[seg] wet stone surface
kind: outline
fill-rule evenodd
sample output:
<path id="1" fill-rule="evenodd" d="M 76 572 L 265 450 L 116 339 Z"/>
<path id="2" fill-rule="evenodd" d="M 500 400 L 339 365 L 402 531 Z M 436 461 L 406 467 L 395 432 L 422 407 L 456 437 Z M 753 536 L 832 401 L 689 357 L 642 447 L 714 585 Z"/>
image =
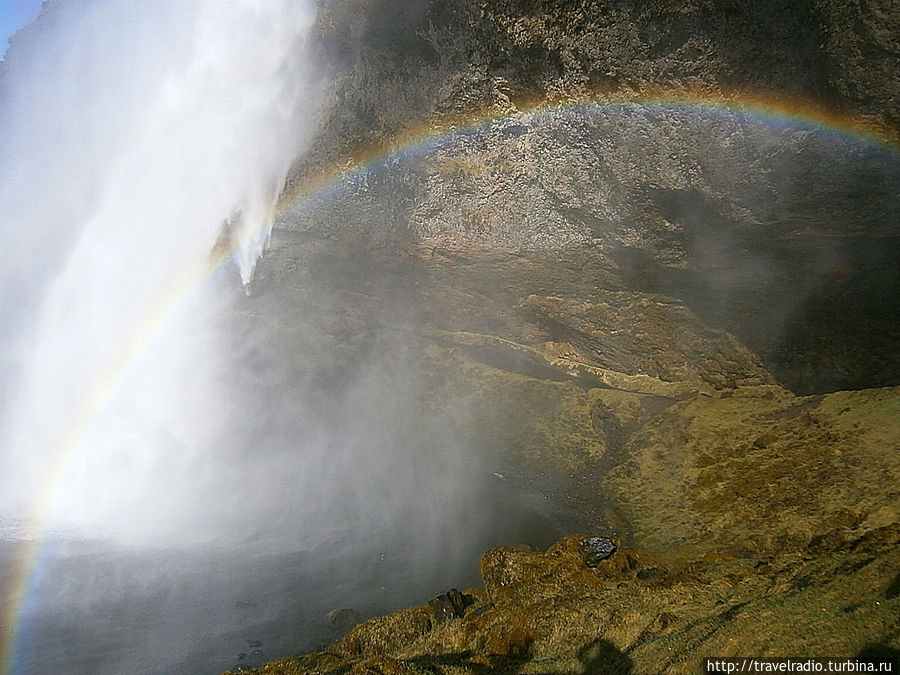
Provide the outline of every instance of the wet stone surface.
<path id="1" fill-rule="evenodd" d="M 233 674 L 249 672 L 258 668 L 264 664 L 266 660 L 266 655 L 262 648 L 263 644 L 262 641 L 256 640 L 247 642 L 247 647 L 248 651 L 241 651 L 235 657 L 237 661 L 231 668 L 229 672 Z"/>
<path id="2" fill-rule="evenodd" d="M 345 633 L 361 622 L 358 615 L 353 609 L 345 608 L 340 608 L 328 612 L 323 618 L 323 624 L 332 630 L 341 633 Z"/>
<path id="3" fill-rule="evenodd" d="M 457 618 L 461 618 L 465 615 L 466 609 L 474 603 L 474 598 L 470 595 L 462 592 L 457 589 L 450 589 L 447 593 L 439 595 L 428 602 L 428 606 L 432 608 L 435 617 L 438 622 Z"/>
<path id="4" fill-rule="evenodd" d="M 589 567 L 596 567 L 600 562 L 613 554 L 618 549 L 613 540 L 607 537 L 590 537 L 581 540 L 579 543 L 579 549 L 582 554 L 585 564 Z"/>

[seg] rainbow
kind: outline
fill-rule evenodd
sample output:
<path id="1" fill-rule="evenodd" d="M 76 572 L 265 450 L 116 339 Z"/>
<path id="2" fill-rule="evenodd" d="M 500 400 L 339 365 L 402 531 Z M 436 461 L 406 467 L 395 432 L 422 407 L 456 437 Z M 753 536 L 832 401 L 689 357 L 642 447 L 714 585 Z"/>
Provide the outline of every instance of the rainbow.
<path id="1" fill-rule="evenodd" d="M 213 275 L 226 267 L 231 253 L 222 252 L 190 270 L 172 282 L 160 301 L 143 319 L 135 331 L 135 337 L 107 361 L 105 369 L 97 378 L 95 388 L 85 399 L 59 442 L 59 451 L 52 471 L 26 519 L 26 536 L 12 573 L 12 582 L 3 607 L 0 626 L 0 674 L 13 673 L 16 642 L 27 605 L 28 595 L 35 585 L 39 575 L 41 559 L 40 554 L 47 523 L 57 495 L 62 488 L 77 454 L 95 421 L 113 399 L 119 387 L 126 379 L 133 365 L 165 324 L 182 309 L 188 299 Z"/>
<path id="2" fill-rule="evenodd" d="M 897 132 L 872 121 L 823 108 L 806 101 L 741 94 L 710 95 L 657 92 L 629 98 L 587 97 L 563 101 L 543 102 L 527 106 L 512 114 L 501 114 L 491 111 L 440 119 L 402 133 L 385 143 L 360 149 L 323 170 L 311 174 L 285 189 L 270 221 L 262 224 L 261 232 L 279 222 L 288 222 L 297 211 L 308 209 L 356 177 L 378 169 L 393 160 L 425 155 L 468 134 L 478 133 L 497 123 L 512 122 L 527 116 L 533 121 L 559 114 L 589 115 L 619 111 L 667 111 L 710 116 L 783 128 L 815 129 L 832 135 L 840 141 L 874 149 L 893 158 L 900 158 L 900 137 Z M 27 520 L 27 531 L 12 572 L 12 579 L 0 616 L 0 675 L 14 674 L 17 642 L 41 565 L 41 553 L 49 516 L 55 500 L 80 449 L 95 420 L 108 405 L 130 369 L 153 338 L 210 278 L 227 267 L 235 252 L 224 245 L 172 283 L 136 331 L 132 340 L 112 357 L 60 442 L 54 468 Z"/>
<path id="3" fill-rule="evenodd" d="M 890 156 L 900 155 L 900 132 L 876 120 L 839 112 L 803 100 L 772 96 L 756 96 L 743 93 L 730 93 L 713 96 L 701 93 L 669 93 L 662 91 L 631 97 L 587 96 L 559 101 L 546 101 L 524 105 L 511 114 L 490 110 L 469 114 L 440 117 L 402 132 L 382 143 L 352 150 L 324 170 L 315 171 L 283 192 L 275 217 L 288 220 L 291 213 L 310 206 L 317 200 L 330 195 L 343 184 L 362 174 L 376 170 L 390 162 L 424 155 L 465 135 L 479 133 L 498 123 L 512 123 L 528 118 L 532 124 L 563 114 L 595 115 L 601 112 L 678 112 L 688 115 L 699 115 L 738 122 L 745 121 L 776 129 L 811 129 L 829 135 L 836 141 L 873 149 Z"/>

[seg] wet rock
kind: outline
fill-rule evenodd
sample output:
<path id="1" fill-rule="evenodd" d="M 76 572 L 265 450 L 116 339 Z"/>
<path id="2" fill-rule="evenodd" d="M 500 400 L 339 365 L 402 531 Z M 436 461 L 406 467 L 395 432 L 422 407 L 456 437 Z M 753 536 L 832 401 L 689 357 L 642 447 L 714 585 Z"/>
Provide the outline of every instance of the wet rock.
<path id="1" fill-rule="evenodd" d="M 720 389 L 773 383 L 773 379 L 760 362 L 759 358 L 730 334 L 713 330 L 684 304 L 672 298 L 650 293 L 611 291 L 596 291 L 593 303 L 564 297 L 531 295 L 519 304 L 519 308 L 548 330 L 557 339 L 575 345 L 582 361 L 588 364 L 632 375 L 642 374 L 670 382 L 690 382 L 697 386 Z"/>
<path id="2" fill-rule="evenodd" d="M 368 237 L 408 236 L 431 250 L 431 257 L 466 264 L 466 253 L 481 249 L 565 252 L 554 269 L 557 278 L 530 291 L 541 299 L 530 307 L 553 342 L 568 342 L 606 367 L 668 379 L 692 379 L 720 388 L 777 380 L 804 391 L 885 385 L 900 382 L 900 359 L 896 355 L 896 203 L 897 169 L 890 155 L 866 156 L 840 142 L 832 144 L 803 123 L 774 130 L 750 113 L 701 115 L 675 107 L 620 108 L 621 99 L 644 99 L 645 89 L 724 103 L 735 92 L 765 91 L 861 114 L 860 127 L 872 122 L 890 137 L 898 137 L 895 19 L 869 4 L 821 0 L 750 12 L 729 3 L 689 2 L 676 12 L 662 4 L 478 2 L 451 0 L 433 4 L 405 31 L 413 43 L 363 39 L 348 62 L 342 48 L 330 97 L 336 103 L 305 161 L 298 162 L 286 193 L 340 157 L 342 165 L 352 147 L 388 146 L 423 125 L 449 132 L 434 152 L 411 163 L 393 155 L 387 172 L 372 170 L 348 182 L 347 195 L 293 216 L 285 226 L 302 232 L 364 230 Z M 320 25 L 323 50 L 355 33 L 361 16 L 382 14 L 383 3 L 366 0 L 348 17 L 331 2 Z M 454 136 L 445 121 L 458 112 L 462 118 L 503 119 Z M 588 101 L 596 96 L 600 105 L 536 113 L 529 108 L 542 102 Z M 449 293 L 434 310 L 445 312 Z M 861 293 L 878 301 L 859 303 Z"/>
<path id="3" fill-rule="evenodd" d="M 462 618 L 465 614 L 467 608 L 474 604 L 474 596 L 462 592 L 457 589 L 450 589 L 447 593 L 439 595 L 428 602 L 428 606 L 432 608 L 435 618 L 439 622 L 454 619 Z"/>
<path id="4" fill-rule="evenodd" d="M 579 542 L 579 548 L 583 556 L 585 564 L 589 567 L 596 567 L 603 560 L 609 557 L 617 550 L 617 546 L 611 538 L 605 537 L 591 537 L 583 539 Z"/>
<path id="5" fill-rule="evenodd" d="M 359 617 L 354 610 L 345 608 L 330 610 L 323 618 L 323 624 L 333 630 L 343 632 L 347 632 L 355 626 L 359 624 Z"/>
<path id="6" fill-rule="evenodd" d="M 683 2 L 675 13 L 659 3 L 452 1 L 432 4 L 420 24 L 403 28 L 426 46 L 399 55 L 382 52 L 393 40 L 363 40 L 332 91 L 341 102 L 309 157 L 313 167 L 329 152 L 377 144 L 452 112 L 513 116 L 501 126 L 450 136 L 431 154 L 407 163 L 397 154 L 389 171 L 350 178 L 345 196 L 281 223 L 285 230 L 332 233 L 365 229 L 365 235 L 391 242 L 393 228 L 417 250 L 414 301 L 429 329 L 426 406 L 436 409 L 468 396 L 481 445 L 510 449 L 522 463 L 572 476 L 594 469 L 585 511 L 610 498 L 621 512 L 622 530 L 645 546 L 718 553 L 661 562 L 604 537 L 566 538 L 545 553 L 506 547 L 486 551 L 480 563 L 487 595 L 468 610 L 449 592 L 422 606 L 358 625 L 330 654 L 308 661 L 341 672 L 504 672 L 539 652 L 541 672 L 595 672 L 627 648 L 632 672 L 696 672 L 701 657 L 727 648 L 746 653 L 805 653 L 810 637 L 838 653 L 856 654 L 876 631 L 896 645 L 898 533 L 883 527 L 898 520 L 900 390 L 845 392 L 802 401 L 773 382 L 811 392 L 900 382 L 896 334 L 896 163 L 875 151 L 827 142 L 815 129 L 756 124 L 753 115 L 699 115 L 674 109 L 610 112 L 616 93 L 635 96 L 645 84 L 717 99 L 727 90 L 782 92 L 814 101 L 824 92 L 897 128 L 894 29 L 874 4 L 818 0 L 748 13 L 736 3 Z M 554 113 L 519 112 L 525 102 L 588 96 L 610 93 L 604 105 Z M 376 314 L 360 304 L 332 335 L 360 334 Z M 836 597 L 859 601 L 837 618 L 832 611 Z M 847 337 L 864 333 L 877 337 L 847 349 Z M 859 295 L 877 299 L 860 315 Z M 822 349 L 820 328 L 835 329 Z M 323 30 L 344 31 L 339 16 Z M 385 4 L 363 1 L 364 13 Z M 440 341 L 433 328 L 455 333 Z"/>
<path id="7" fill-rule="evenodd" d="M 482 559 L 486 590 L 495 602 L 481 606 L 482 598 L 463 617 L 434 624 L 432 605 L 409 609 L 359 625 L 344 641 L 320 653 L 269 664 L 265 672 L 276 675 L 331 672 L 447 675 L 484 672 L 486 663 L 505 672 L 606 672 L 611 664 L 621 664 L 616 655 L 628 650 L 631 673 L 698 672 L 703 658 L 725 644 L 737 652 L 761 653 L 767 648 L 783 653 L 802 652 L 811 636 L 840 654 L 857 654 L 866 647 L 874 629 L 884 631 L 885 644 L 895 644 L 896 611 L 900 604 L 896 571 L 900 562 L 896 527 L 888 527 L 867 536 L 865 553 L 855 545 L 821 556 L 777 555 L 761 566 L 751 559 L 727 559 L 684 553 L 620 549 L 593 569 L 586 569 L 580 544 L 585 537 L 565 537 L 542 554 L 503 547 L 486 552 Z M 673 652 L 673 640 L 689 634 L 692 639 Z M 642 571 L 655 570 L 651 582 L 636 580 Z M 640 649 L 627 649 L 640 635 Z M 451 606 L 449 593 L 440 598 Z M 873 589 L 879 589 L 878 600 L 873 601 Z"/>

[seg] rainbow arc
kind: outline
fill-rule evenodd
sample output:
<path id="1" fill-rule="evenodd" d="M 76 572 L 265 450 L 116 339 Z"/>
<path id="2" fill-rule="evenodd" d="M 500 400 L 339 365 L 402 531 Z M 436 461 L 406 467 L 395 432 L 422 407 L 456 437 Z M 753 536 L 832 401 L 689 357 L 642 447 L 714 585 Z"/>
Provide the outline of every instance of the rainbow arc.
<path id="1" fill-rule="evenodd" d="M 838 140 L 864 146 L 894 158 L 900 157 L 900 138 L 896 132 L 870 120 L 832 111 L 805 101 L 734 93 L 716 97 L 659 91 L 639 97 L 618 99 L 598 97 L 530 105 L 515 113 L 499 115 L 489 111 L 435 121 L 407 131 L 388 142 L 364 149 L 302 180 L 283 194 L 271 220 L 260 225 L 260 235 L 279 219 L 289 219 L 292 210 L 310 208 L 355 177 L 378 169 L 393 160 L 425 155 L 464 135 L 488 130 L 491 125 L 525 119 L 532 125 L 558 114 L 587 115 L 663 111 L 712 116 L 777 127 L 814 130 L 833 135 Z M 90 392 L 85 392 L 84 402 L 60 437 L 50 472 L 28 519 L 27 533 L 19 552 L 0 618 L 0 673 L 11 675 L 16 672 L 16 647 L 39 572 L 48 519 L 55 500 L 94 423 L 110 403 L 130 369 L 156 335 L 210 278 L 225 268 L 236 252 L 220 242 L 207 258 L 172 283 L 117 355 L 111 355 Z"/>

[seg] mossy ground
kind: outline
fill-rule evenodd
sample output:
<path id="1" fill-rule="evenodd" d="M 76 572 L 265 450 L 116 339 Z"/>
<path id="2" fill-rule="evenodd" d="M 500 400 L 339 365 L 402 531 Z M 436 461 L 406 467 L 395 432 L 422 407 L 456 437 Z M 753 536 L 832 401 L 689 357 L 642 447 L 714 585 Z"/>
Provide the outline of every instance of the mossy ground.
<path id="1" fill-rule="evenodd" d="M 773 390 L 769 399 L 759 390 L 723 398 L 700 397 L 670 407 L 643 427 L 631 440 L 626 450 L 627 459 L 604 479 L 604 484 L 623 504 L 639 541 L 655 546 L 680 542 L 708 542 L 736 551 L 776 551 L 802 546 L 814 536 L 850 537 L 900 520 L 897 485 L 900 473 L 900 389 L 886 388 L 809 397 L 792 397 Z"/>

